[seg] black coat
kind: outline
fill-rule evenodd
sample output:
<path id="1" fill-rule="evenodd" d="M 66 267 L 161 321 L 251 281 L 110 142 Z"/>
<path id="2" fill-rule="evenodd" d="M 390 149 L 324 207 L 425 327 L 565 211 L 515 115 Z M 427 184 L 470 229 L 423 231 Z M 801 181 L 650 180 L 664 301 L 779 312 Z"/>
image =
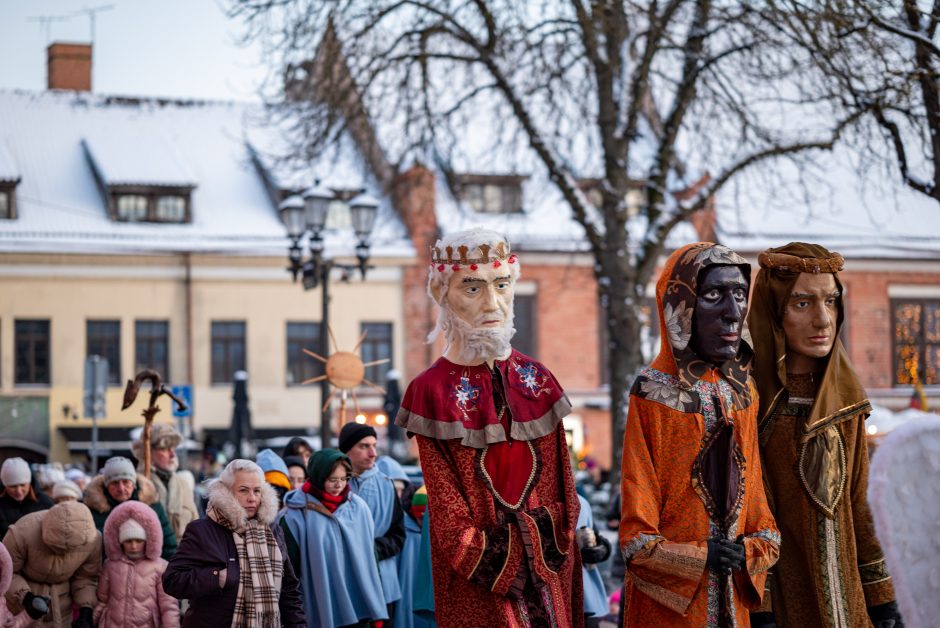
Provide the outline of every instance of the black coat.
<path id="1" fill-rule="evenodd" d="M 43 492 L 35 491 L 36 499 L 32 499 L 28 494 L 22 502 L 17 502 L 4 492 L 0 500 L 0 542 L 6 534 L 8 528 L 25 515 L 35 512 L 51 508 L 54 504 L 53 500 Z"/>
<path id="2" fill-rule="evenodd" d="M 163 577 L 164 591 L 179 599 L 190 599 L 190 605 L 182 620 L 182 627 L 228 628 L 231 624 L 237 596 L 240 571 L 236 548 L 232 532 L 208 518 L 204 518 L 189 523 L 175 554 L 169 563 Z M 305 627 L 306 623 L 298 580 L 290 562 L 280 527 L 275 524 L 272 528 L 284 559 L 282 584 L 279 603 L 282 625 L 288 627 Z M 219 588 L 219 572 L 227 567 L 225 587 Z"/>

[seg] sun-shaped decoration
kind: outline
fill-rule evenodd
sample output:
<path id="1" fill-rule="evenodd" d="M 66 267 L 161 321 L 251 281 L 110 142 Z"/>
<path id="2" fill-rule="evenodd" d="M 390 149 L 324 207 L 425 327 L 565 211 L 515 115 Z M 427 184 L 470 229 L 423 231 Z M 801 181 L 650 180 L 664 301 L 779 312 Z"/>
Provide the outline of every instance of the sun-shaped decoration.
<path id="1" fill-rule="evenodd" d="M 347 398 L 351 393 L 356 413 L 360 413 L 359 403 L 354 389 L 364 383 L 384 395 L 385 391 L 382 387 L 364 378 L 366 367 L 387 363 L 390 359 L 382 359 L 369 362 L 364 364 L 357 352 L 360 348 L 367 335 L 367 331 L 363 332 L 354 349 L 350 352 L 338 350 L 338 346 L 332 330 L 328 325 L 328 331 L 335 351 L 327 358 L 305 348 L 302 349 L 304 353 L 325 364 L 325 374 L 303 381 L 302 384 L 318 383 L 326 379 L 333 387 L 323 406 L 323 412 L 330 405 L 338 391 L 340 395 L 340 427 L 346 423 L 346 408 Z"/>

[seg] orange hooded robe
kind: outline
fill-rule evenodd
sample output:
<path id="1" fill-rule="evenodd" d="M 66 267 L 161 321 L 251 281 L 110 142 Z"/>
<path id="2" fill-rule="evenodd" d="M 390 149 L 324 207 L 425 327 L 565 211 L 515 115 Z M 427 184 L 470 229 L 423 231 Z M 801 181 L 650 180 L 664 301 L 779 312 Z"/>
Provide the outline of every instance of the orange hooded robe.
<path id="1" fill-rule="evenodd" d="M 656 288 L 662 338 L 660 354 L 636 379 L 630 395 L 622 458 L 622 515 L 618 534 L 626 565 L 624 611 L 624 626 L 749 626 L 749 611 L 758 609 L 764 592 L 767 570 L 778 560 L 780 537 L 764 494 L 756 428 L 757 394 L 749 374 L 752 355 L 744 322 L 739 355 L 717 368 L 704 362 L 689 348 L 697 284 L 701 271 L 712 265 L 741 266 L 744 277 L 750 279 L 750 269 L 745 260 L 725 247 L 709 243 L 695 243 L 677 250 L 667 261 Z M 725 577 L 706 568 L 707 539 L 718 536 L 743 540 L 747 568 Z"/>

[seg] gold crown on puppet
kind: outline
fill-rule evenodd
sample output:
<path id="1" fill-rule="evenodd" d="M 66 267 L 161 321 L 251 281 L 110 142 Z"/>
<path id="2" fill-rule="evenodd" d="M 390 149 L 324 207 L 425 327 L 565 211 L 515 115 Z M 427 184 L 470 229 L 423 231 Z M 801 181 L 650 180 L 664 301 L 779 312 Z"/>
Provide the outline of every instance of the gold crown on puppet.
<path id="1" fill-rule="evenodd" d="M 503 261 L 513 264 L 517 261 L 517 256 L 511 253 L 508 242 L 500 242 L 494 246 L 487 244 L 481 244 L 472 248 L 465 245 L 455 247 L 449 246 L 443 248 L 435 246 L 430 248 L 432 265 L 437 265 L 438 270 L 443 272 L 447 266 L 451 266 L 454 271 L 459 270 L 461 265 L 469 266 L 471 270 L 476 270 L 477 265 L 492 263 L 494 267 L 499 267 Z"/>

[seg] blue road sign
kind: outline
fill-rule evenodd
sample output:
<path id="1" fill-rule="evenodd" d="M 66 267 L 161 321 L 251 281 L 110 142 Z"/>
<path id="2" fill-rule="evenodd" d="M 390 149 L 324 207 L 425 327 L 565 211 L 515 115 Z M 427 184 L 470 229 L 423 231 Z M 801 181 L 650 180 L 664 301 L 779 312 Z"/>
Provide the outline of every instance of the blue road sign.
<path id="1" fill-rule="evenodd" d="M 192 385 L 177 385 L 175 386 L 171 386 L 172 393 L 184 401 L 188 407 L 186 410 L 180 411 L 175 402 L 170 401 L 173 408 L 173 416 L 179 418 L 191 416 L 193 409 L 193 404 Z"/>

